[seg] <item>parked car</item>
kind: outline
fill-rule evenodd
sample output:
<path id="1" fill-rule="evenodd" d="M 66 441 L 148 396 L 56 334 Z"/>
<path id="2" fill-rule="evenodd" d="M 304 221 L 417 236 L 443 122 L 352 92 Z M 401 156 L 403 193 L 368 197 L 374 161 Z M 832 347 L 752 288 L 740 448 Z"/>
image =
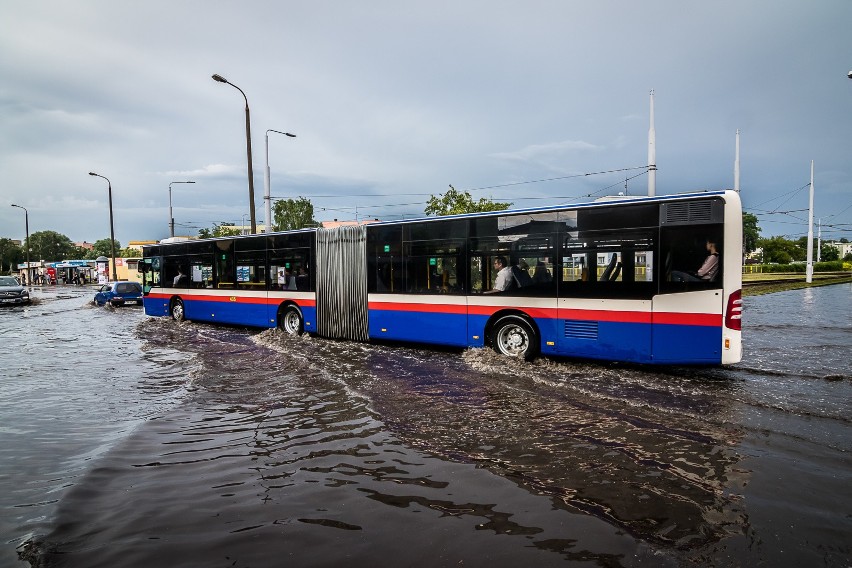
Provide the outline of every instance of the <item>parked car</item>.
<path id="1" fill-rule="evenodd" d="M 143 293 L 142 286 L 137 282 L 119 281 L 103 284 L 94 297 L 94 301 L 97 305 L 101 306 L 109 303 L 114 306 L 119 306 L 131 303 L 142 305 Z"/>
<path id="2" fill-rule="evenodd" d="M 21 305 L 30 303 L 30 298 L 28 290 L 20 284 L 16 278 L 11 276 L 0 276 L 0 305 Z"/>

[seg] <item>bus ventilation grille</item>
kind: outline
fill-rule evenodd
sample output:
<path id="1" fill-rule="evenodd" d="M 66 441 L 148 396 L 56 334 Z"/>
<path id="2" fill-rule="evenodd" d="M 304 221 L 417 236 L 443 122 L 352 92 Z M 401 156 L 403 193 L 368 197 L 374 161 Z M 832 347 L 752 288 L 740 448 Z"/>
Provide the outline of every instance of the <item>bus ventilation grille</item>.
<path id="1" fill-rule="evenodd" d="M 564 325 L 564 334 L 566 338 L 594 340 L 598 339 L 598 321 L 565 320 Z"/>
<path id="2" fill-rule="evenodd" d="M 703 222 L 707 223 L 712 221 L 712 202 L 708 201 L 693 202 L 675 203 L 666 204 L 665 222 L 671 224 Z"/>

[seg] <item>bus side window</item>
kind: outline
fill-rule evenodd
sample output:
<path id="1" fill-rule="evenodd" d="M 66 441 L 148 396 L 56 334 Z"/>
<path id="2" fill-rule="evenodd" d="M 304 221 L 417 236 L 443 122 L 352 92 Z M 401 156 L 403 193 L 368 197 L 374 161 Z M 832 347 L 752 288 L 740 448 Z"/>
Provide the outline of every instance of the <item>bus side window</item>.
<path id="1" fill-rule="evenodd" d="M 717 288 L 722 287 L 722 264 L 721 259 L 724 255 L 722 238 L 723 226 L 716 224 L 694 224 L 696 225 L 669 226 L 661 229 L 661 291 L 672 293 L 698 289 Z M 715 256 L 715 262 L 718 266 L 709 277 L 705 274 L 701 274 L 700 270 L 711 256 Z"/>
<path id="2" fill-rule="evenodd" d="M 367 227 L 367 263 L 368 293 L 400 293 L 404 291 L 402 284 L 403 277 L 402 254 L 402 226 L 378 227 Z"/>

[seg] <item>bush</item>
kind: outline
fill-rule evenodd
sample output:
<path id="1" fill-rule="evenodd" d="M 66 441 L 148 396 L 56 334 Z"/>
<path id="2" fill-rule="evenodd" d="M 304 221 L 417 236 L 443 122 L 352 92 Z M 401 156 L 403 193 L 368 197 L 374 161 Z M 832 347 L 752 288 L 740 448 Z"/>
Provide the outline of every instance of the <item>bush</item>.
<path id="1" fill-rule="evenodd" d="M 806 263 L 796 263 L 794 264 L 778 264 L 762 265 L 758 271 L 765 273 L 806 273 Z M 852 263 L 846 263 L 839 261 L 824 262 L 814 263 L 814 272 L 832 272 L 852 269 Z"/>

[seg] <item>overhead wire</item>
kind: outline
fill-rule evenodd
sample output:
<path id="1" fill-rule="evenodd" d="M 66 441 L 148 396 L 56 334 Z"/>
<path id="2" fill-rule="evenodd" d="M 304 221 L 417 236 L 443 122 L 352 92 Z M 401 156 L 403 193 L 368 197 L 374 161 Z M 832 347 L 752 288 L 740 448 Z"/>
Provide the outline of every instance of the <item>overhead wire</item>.
<path id="1" fill-rule="evenodd" d="M 509 197 L 505 198 L 501 197 L 491 198 L 492 200 L 506 199 L 514 201 L 537 200 L 549 200 L 553 201 L 566 200 L 575 200 L 594 196 L 636 178 L 647 174 L 647 166 L 624 168 L 566 176 L 518 182 L 473 188 L 462 189 L 461 192 L 468 192 L 516 186 L 518 185 L 570 179 L 642 169 L 644 171 L 590 193 L 586 193 L 579 195 L 565 196 Z M 336 211 L 341 212 L 372 209 L 426 205 L 428 201 L 378 205 L 330 207 L 316 207 L 322 211 Z M 434 192 L 427 194 L 392 194 L 393 196 L 402 195 L 427 195 L 434 196 Z M 369 194 L 368 197 L 387 196 L 383 194 Z M 323 196 L 338 198 L 342 196 Z M 270 199 L 282 199 L 273 197 Z M 319 197 L 315 195 L 311 197 Z"/>

